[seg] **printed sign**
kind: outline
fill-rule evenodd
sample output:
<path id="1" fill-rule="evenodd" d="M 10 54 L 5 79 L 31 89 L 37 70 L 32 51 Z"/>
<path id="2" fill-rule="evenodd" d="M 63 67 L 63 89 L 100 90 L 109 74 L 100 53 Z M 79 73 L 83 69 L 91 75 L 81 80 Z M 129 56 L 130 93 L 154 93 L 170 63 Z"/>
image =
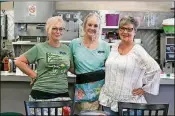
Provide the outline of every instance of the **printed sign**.
<path id="1" fill-rule="evenodd" d="M 28 8 L 28 15 L 31 16 L 36 16 L 36 5 L 30 5 Z"/>

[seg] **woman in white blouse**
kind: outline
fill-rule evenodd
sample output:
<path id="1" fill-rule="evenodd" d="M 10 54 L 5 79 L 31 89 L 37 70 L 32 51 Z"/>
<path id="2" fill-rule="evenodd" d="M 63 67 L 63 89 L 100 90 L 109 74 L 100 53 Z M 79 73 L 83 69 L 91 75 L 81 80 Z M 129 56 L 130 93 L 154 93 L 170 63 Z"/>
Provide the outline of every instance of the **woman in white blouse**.
<path id="1" fill-rule="evenodd" d="M 134 18 L 130 16 L 126 17 L 124 17 L 120 20 L 119 27 L 119 35 L 121 39 L 120 43 L 113 46 L 112 47 L 111 52 L 105 64 L 105 83 L 101 91 L 99 99 L 100 103 L 103 107 L 104 111 L 108 113 L 110 115 L 117 115 L 118 109 L 118 103 L 119 101 L 124 102 L 143 103 L 147 103 L 144 97 L 144 93 L 146 92 L 154 95 L 158 95 L 159 91 L 160 73 L 161 70 L 159 66 L 155 60 L 147 53 L 143 47 L 138 44 L 134 44 L 134 37 L 136 33 L 139 24 L 137 20 Z"/>

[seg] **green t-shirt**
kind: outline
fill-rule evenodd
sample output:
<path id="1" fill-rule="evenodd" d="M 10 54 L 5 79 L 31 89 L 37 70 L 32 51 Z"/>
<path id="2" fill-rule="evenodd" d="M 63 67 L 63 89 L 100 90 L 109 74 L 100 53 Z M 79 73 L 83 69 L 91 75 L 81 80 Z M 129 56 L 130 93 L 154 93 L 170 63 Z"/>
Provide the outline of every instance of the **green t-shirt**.
<path id="1" fill-rule="evenodd" d="M 76 74 L 80 74 L 84 73 L 91 72 L 99 70 L 104 70 L 105 60 L 106 62 L 107 57 L 108 57 L 110 52 L 110 48 L 107 42 L 103 41 L 104 40 L 99 40 L 99 44 L 97 48 L 93 50 L 91 50 L 85 47 L 82 42 L 82 38 L 78 38 L 73 40 L 72 39 L 70 46 L 72 53 L 74 61 L 75 69 Z"/>
<path id="2" fill-rule="evenodd" d="M 68 88 L 67 71 L 70 67 L 70 65 L 73 65 L 71 52 L 69 47 L 67 45 L 63 44 L 58 48 L 55 48 L 49 45 L 48 42 L 43 42 L 45 43 L 40 43 L 36 45 L 29 50 L 25 53 L 23 55 L 28 59 L 29 63 L 32 63 L 37 62 L 37 76 L 36 81 L 33 86 L 32 88 L 33 90 L 37 90 L 45 92 L 53 93 L 55 94 L 68 92 Z"/>

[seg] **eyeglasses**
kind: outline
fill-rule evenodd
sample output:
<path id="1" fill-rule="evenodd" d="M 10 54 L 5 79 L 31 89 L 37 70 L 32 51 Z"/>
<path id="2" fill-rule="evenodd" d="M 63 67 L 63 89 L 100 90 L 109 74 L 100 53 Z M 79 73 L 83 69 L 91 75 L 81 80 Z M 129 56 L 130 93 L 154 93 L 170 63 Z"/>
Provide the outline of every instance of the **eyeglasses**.
<path id="1" fill-rule="evenodd" d="M 54 31 L 58 31 L 59 30 L 61 32 L 65 30 L 65 28 L 61 27 L 60 28 L 54 27 L 51 29 Z"/>
<path id="2" fill-rule="evenodd" d="M 124 32 L 126 30 L 128 32 L 132 32 L 134 28 L 129 28 L 121 27 L 118 29 L 122 32 Z"/>

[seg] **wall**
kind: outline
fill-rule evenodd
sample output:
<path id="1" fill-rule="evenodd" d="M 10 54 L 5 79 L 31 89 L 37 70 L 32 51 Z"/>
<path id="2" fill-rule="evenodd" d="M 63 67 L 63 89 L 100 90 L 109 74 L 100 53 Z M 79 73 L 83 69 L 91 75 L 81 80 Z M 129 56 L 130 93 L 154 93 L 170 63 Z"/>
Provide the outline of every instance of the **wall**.
<path id="1" fill-rule="evenodd" d="M 30 95 L 31 87 L 29 86 L 29 82 L 1 82 L 1 112 L 18 112 L 24 114 L 25 112 L 24 105 L 24 101 L 27 101 L 28 99 L 29 93 Z"/>
<path id="2" fill-rule="evenodd" d="M 102 1 L 104 2 L 97 1 L 89 2 L 85 1 L 81 2 L 80 1 L 76 2 L 71 2 L 72 1 L 68 2 L 57 2 L 56 5 L 56 9 L 59 10 L 109 10 L 126 11 L 170 11 L 170 9 L 172 6 L 172 2 L 142 2 L 126 1 L 123 2 L 119 1 Z"/>
<path id="3" fill-rule="evenodd" d="M 30 85 L 29 87 L 29 82 L 18 82 L 12 81 L 14 82 L 7 81 L 9 82 L 2 82 L 1 80 L 1 105 L 0 112 L 18 112 L 24 114 L 25 114 L 24 101 L 28 101 L 28 97 L 30 93 L 31 89 Z M 69 85 L 69 93 L 71 98 L 73 98 L 73 89 L 74 91 L 73 87 L 74 87 L 72 83 L 70 84 Z"/>
<path id="4" fill-rule="evenodd" d="M 156 96 L 148 94 L 145 94 L 145 97 L 148 102 L 148 103 L 153 104 L 162 104 L 160 103 L 165 104 L 169 104 L 168 116 L 173 116 L 175 115 L 174 108 L 174 85 L 170 86 L 172 85 L 161 85 L 159 90 L 159 94 Z"/>
<path id="5" fill-rule="evenodd" d="M 172 6 L 172 2 L 168 1 L 169 2 L 144 2 L 136 1 L 138 2 L 130 1 L 107 1 L 101 1 L 103 2 L 97 1 L 93 1 L 89 2 L 85 1 L 80 1 L 76 2 L 70 1 L 66 2 L 62 1 L 56 3 L 56 9 L 59 10 L 110 10 L 127 11 L 170 11 L 170 9 Z M 13 9 L 13 2 L 2 2 L 1 5 L 1 9 L 8 10 L 9 10 Z"/>
<path id="6" fill-rule="evenodd" d="M 1 4 L 1 9 L 5 10 L 9 10 L 13 9 L 13 2 L 1 2 L 0 6 Z"/>

